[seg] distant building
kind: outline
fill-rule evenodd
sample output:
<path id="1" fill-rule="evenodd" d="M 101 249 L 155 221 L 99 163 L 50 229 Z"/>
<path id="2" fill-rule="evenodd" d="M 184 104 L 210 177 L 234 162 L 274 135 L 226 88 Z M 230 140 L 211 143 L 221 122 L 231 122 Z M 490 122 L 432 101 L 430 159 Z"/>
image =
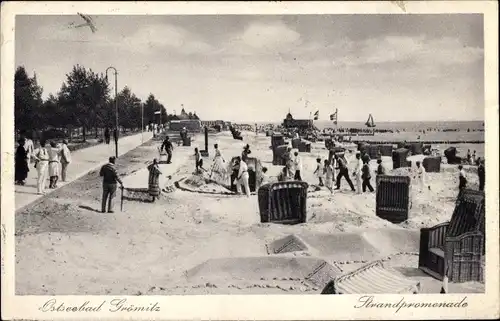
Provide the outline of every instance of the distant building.
<path id="1" fill-rule="evenodd" d="M 311 128 L 313 125 L 313 121 L 310 119 L 294 119 L 291 113 L 288 113 L 283 121 L 283 127 L 288 128 L 293 128 L 304 129 Z"/>

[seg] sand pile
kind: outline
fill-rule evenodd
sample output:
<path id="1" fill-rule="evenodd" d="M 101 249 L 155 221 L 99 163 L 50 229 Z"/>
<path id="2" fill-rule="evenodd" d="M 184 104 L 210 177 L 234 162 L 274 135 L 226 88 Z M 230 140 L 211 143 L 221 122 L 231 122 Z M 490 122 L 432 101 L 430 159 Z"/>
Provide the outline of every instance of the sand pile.
<path id="1" fill-rule="evenodd" d="M 205 193 L 223 194 L 227 194 L 232 193 L 229 189 L 208 178 L 208 174 L 204 173 L 205 174 L 198 174 L 192 175 L 178 182 L 180 187 L 192 192 Z"/>

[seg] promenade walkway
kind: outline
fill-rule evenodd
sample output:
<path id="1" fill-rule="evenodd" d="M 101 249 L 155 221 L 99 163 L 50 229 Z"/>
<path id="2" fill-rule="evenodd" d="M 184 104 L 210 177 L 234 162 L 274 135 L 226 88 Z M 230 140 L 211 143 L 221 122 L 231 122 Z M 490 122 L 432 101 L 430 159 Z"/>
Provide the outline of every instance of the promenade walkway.
<path id="1" fill-rule="evenodd" d="M 71 162 L 68 167 L 67 172 L 67 182 L 63 182 L 59 179 L 57 186 L 59 188 L 85 175 L 89 172 L 99 167 L 108 162 L 108 158 L 115 155 L 115 146 L 113 140 L 109 145 L 105 144 L 101 144 L 75 151 L 71 155 Z M 17 210 L 35 201 L 44 195 L 37 195 L 37 172 L 31 163 L 30 168 L 26 182 L 24 186 L 15 185 L 15 208 Z M 119 140 L 118 152 L 120 156 L 141 145 L 143 141 L 146 142 L 154 136 L 151 132 L 144 132 L 143 137 L 141 133 L 134 135 L 124 137 Z M 48 189 L 49 182 L 47 176 L 46 191 L 46 195 L 56 189 Z"/>

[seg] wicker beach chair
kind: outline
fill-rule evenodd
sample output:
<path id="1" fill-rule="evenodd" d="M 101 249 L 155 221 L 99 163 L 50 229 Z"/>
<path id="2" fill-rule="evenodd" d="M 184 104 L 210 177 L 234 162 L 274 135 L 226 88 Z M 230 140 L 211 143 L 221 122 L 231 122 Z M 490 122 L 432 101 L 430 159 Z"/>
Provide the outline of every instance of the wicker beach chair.
<path id="1" fill-rule="evenodd" d="M 326 285 L 321 294 L 364 294 L 368 293 L 375 294 L 418 294 L 421 290 L 420 282 L 407 278 L 397 271 L 393 269 L 385 267 L 382 261 L 374 261 L 353 271 L 341 276 L 335 278 Z"/>
<path id="2" fill-rule="evenodd" d="M 335 146 L 333 145 L 335 145 L 333 140 L 330 138 L 326 138 L 324 142 L 325 142 L 325 148 L 329 150 Z"/>
<path id="3" fill-rule="evenodd" d="M 368 145 L 366 149 L 367 151 L 368 156 L 369 154 L 370 159 L 378 159 L 381 155 L 380 150 L 380 146 L 378 145 Z"/>
<path id="4" fill-rule="evenodd" d="M 301 138 L 294 138 L 294 140 L 293 138 L 291 142 L 292 144 L 292 148 L 295 149 L 299 149 L 299 146 L 301 142 Z"/>
<path id="5" fill-rule="evenodd" d="M 410 149 L 412 155 L 419 155 L 423 154 L 423 143 L 419 142 L 415 143 L 412 143 Z"/>
<path id="6" fill-rule="evenodd" d="M 311 142 L 305 140 L 301 140 L 299 143 L 298 150 L 300 152 L 310 153 L 311 151 Z"/>
<path id="7" fill-rule="evenodd" d="M 388 157 L 392 156 L 393 149 L 393 145 L 389 144 L 381 144 L 383 145 L 379 145 L 379 151 L 382 157 L 383 156 L 388 156 Z"/>
<path id="8" fill-rule="evenodd" d="M 482 262 L 485 252 L 485 197 L 484 192 L 466 189 L 459 194 L 453 214 L 449 222 L 442 223 L 430 228 L 422 228 L 420 238 L 419 269 L 438 279 L 443 279 L 446 270 L 449 282 L 483 281 L 483 267 Z"/>
<path id="9" fill-rule="evenodd" d="M 426 172 L 440 172 L 441 164 L 442 159 L 441 156 L 428 156 L 424 158 L 422 164 L 425 169 Z"/>
<path id="10" fill-rule="evenodd" d="M 282 146 L 277 146 L 273 148 L 273 159 L 272 163 L 273 165 L 277 165 L 284 166 L 285 164 L 285 160 L 283 156 L 284 156 L 287 151 L 288 145 L 280 145 Z"/>
<path id="11" fill-rule="evenodd" d="M 249 180 L 249 184 L 250 192 L 256 192 L 258 182 L 262 179 L 262 165 L 259 159 L 253 157 L 249 157 L 246 162 L 248 167 Z M 234 170 L 231 174 L 231 183 L 230 188 L 233 192 L 237 191 L 234 181 L 237 178 L 238 172 Z M 233 157 L 231 163 L 232 165 L 237 157 Z"/>
<path id="12" fill-rule="evenodd" d="M 409 212 L 411 205 L 411 198 L 410 194 L 411 188 L 410 182 L 411 180 L 409 176 L 404 176 L 378 175 L 376 178 L 376 215 L 381 218 L 389 221 L 395 224 L 398 224 L 407 220 L 408 218 Z"/>
<path id="13" fill-rule="evenodd" d="M 258 198 L 261 221 L 263 223 L 297 224 L 306 222 L 306 206 L 308 185 L 306 182 L 296 181 L 288 181 L 286 182 L 278 182 L 265 184 L 258 189 Z"/>
<path id="14" fill-rule="evenodd" d="M 399 168 L 402 167 L 411 167 L 411 162 L 407 161 L 407 158 L 409 154 L 409 150 L 405 148 L 400 148 L 393 151 L 392 155 L 393 165 L 393 169 Z"/>
<path id="15" fill-rule="evenodd" d="M 274 150 L 277 146 L 286 145 L 285 140 L 282 134 L 278 133 L 274 133 L 271 137 L 271 145 L 273 149 Z"/>

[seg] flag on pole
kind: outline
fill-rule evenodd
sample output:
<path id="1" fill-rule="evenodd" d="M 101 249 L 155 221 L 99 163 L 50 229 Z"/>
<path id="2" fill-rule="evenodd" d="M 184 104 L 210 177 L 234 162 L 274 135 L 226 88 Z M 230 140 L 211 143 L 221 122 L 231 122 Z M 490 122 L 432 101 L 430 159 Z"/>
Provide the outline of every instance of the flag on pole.
<path id="1" fill-rule="evenodd" d="M 157 115 L 161 114 L 161 109 L 160 111 L 157 111 L 153 114 Z"/>
<path id="2" fill-rule="evenodd" d="M 319 118 L 319 110 L 317 110 L 314 114 L 314 120 L 318 120 Z"/>
<path id="3" fill-rule="evenodd" d="M 338 111 L 336 108 L 336 111 L 332 114 L 330 116 L 330 120 L 333 121 L 334 124 L 337 124 L 338 116 Z"/>

